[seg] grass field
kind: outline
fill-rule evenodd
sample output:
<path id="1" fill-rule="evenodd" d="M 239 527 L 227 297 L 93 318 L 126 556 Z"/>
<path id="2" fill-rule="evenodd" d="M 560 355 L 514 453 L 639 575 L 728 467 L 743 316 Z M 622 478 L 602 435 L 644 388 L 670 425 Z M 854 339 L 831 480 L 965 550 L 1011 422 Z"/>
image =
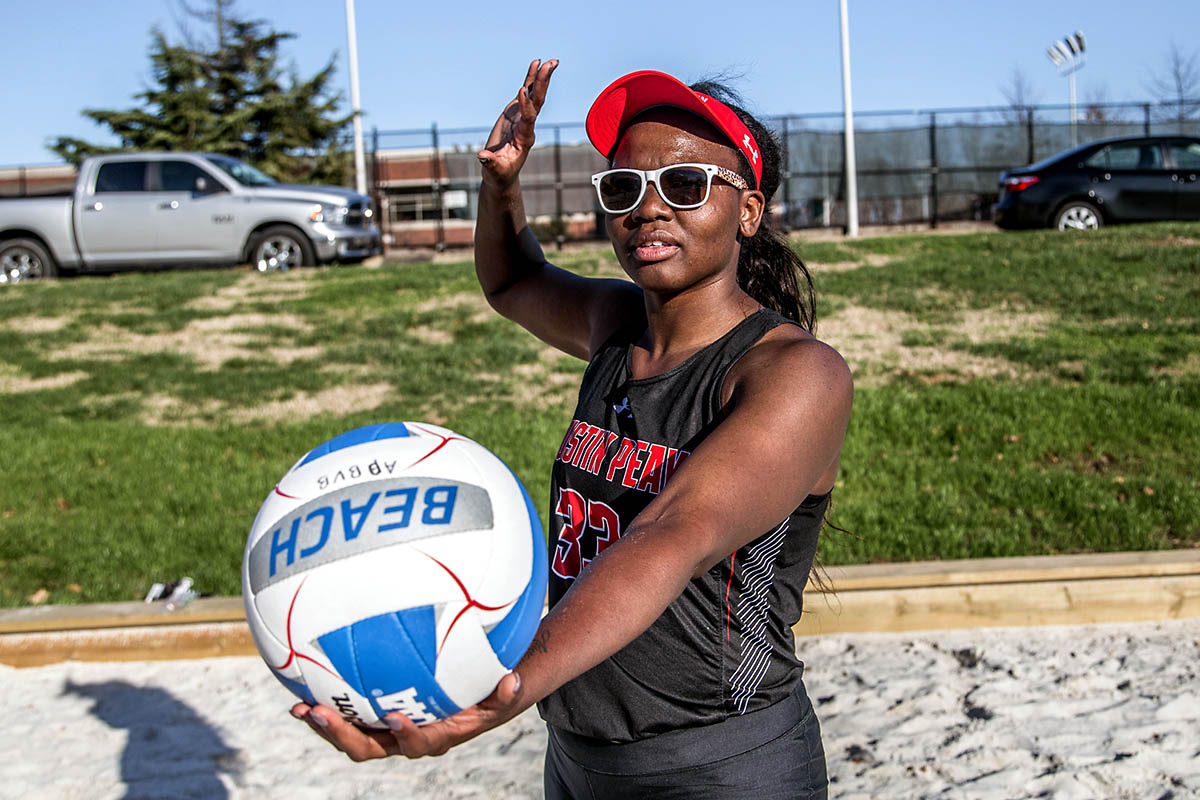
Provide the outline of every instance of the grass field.
<path id="1" fill-rule="evenodd" d="M 467 263 L 317 269 L 265 275 L 235 269 L 128 274 L 16 285 L 0 292 L 0 605 L 138 599 L 154 581 L 190 575 L 204 593 L 237 594 L 243 540 L 261 500 L 292 462 L 312 446 L 350 427 L 390 419 L 425 420 L 447 425 L 488 445 L 510 464 L 546 513 L 549 463 L 570 418 L 582 363 L 550 350 L 486 308 Z M 1200 547 L 1200 224 L 1157 224 L 1074 236 L 1043 232 L 901 237 L 797 244 L 815 276 L 819 299 L 818 335 L 841 350 L 856 375 L 856 400 L 831 520 L 845 532 L 826 531 L 819 551 L 824 564 L 903 560 Z M 566 255 L 561 263 L 584 274 L 616 274 L 612 253 L 599 249 Z"/>

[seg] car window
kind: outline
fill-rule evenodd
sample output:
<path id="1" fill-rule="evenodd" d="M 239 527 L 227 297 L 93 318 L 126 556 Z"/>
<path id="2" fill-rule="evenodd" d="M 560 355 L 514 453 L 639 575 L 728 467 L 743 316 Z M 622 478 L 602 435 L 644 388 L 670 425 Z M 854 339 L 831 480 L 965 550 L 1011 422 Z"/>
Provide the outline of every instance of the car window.
<path id="1" fill-rule="evenodd" d="M 1162 165 L 1161 148 L 1156 144 L 1143 144 L 1131 143 L 1111 145 L 1102 149 L 1089 158 L 1086 162 L 1088 166 L 1111 170 L 1160 169 Z"/>
<path id="2" fill-rule="evenodd" d="M 1200 143 L 1175 143 L 1170 145 L 1173 161 L 1178 168 L 1187 170 L 1200 169 Z"/>
<path id="3" fill-rule="evenodd" d="M 145 169 L 147 161 L 118 161 L 102 164 L 98 170 L 95 189 L 96 193 L 113 192 L 140 192 L 146 190 L 145 181 Z"/>
<path id="4" fill-rule="evenodd" d="M 183 161 L 162 161 L 161 166 L 161 173 L 160 178 L 162 191 L 177 192 L 195 192 L 197 179 L 203 178 L 210 189 L 219 186 L 213 177 L 201 168 L 189 162 Z"/>

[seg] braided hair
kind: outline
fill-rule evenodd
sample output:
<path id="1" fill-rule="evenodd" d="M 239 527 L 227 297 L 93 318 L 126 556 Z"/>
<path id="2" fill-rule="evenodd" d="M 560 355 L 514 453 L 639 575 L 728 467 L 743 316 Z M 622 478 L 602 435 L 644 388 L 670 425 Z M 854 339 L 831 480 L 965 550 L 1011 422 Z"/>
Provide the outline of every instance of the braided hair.
<path id="1" fill-rule="evenodd" d="M 703 80 L 691 85 L 691 89 L 717 99 L 731 109 L 747 127 L 757 142 L 762 164 L 762 182 L 758 188 L 765 196 L 766 206 L 761 223 L 756 233 L 748 238 L 739 237 L 741 247 L 737 270 L 737 280 L 740 287 L 761 304 L 800 324 L 807 332 L 814 332 L 816 324 L 816 301 L 812 277 L 799 256 L 789 245 L 785 237 L 773 228 L 770 210 L 770 202 L 781 181 L 780 145 L 776 136 L 743 108 L 741 98 L 730 88 L 714 80 Z M 755 186 L 755 176 L 750 164 L 739 148 L 740 173 L 750 186 Z"/>

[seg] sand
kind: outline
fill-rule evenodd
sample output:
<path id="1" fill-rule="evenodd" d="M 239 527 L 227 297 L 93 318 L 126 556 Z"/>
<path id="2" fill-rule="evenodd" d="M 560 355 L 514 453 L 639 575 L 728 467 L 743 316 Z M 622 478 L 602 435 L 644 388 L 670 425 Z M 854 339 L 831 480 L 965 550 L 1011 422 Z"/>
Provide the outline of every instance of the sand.
<path id="1" fill-rule="evenodd" d="M 833 798 L 1200 798 L 1200 619 L 1154 623 L 889 634 L 834 635 L 801 640 L 798 650 L 809 665 L 805 679 L 822 722 Z M 196 661 L 62 664 L 19 670 L 0 666 L 0 698 L 9 715 L 0 739 L 6 757 L 0 762 L 0 797 L 5 798 L 510 798 L 538 798 L 545 732 L 534 711 L 439 758 L 354 765 L 285 713 L 291 700 L 257 658 L 234 657 Z"/>

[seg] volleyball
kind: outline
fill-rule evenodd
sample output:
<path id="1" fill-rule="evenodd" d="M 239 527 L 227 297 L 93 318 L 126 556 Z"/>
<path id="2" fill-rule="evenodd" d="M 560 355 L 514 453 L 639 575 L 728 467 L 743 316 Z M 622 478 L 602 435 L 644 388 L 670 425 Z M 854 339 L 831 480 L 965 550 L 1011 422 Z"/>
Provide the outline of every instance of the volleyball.
<path id="1" fill-rule="evenodd" d="M 539 624 L 547 587 L 546 549 L 540 520 L 526 490 L 507 466 L 484 446 L 444 428 L 427 423 L 391 422 L 354 429 L 323 443 L 300 458 L 269 493 L 252 526 L 244 553 L 242 576 L 246 617 L 259 653 L 280 682 L 304 702 L 334 707 L 348 722 L 384 729 L 383 716 L 398 710 L 420 725 L 444 718 L 487 697 L 524 654 Z"/>

